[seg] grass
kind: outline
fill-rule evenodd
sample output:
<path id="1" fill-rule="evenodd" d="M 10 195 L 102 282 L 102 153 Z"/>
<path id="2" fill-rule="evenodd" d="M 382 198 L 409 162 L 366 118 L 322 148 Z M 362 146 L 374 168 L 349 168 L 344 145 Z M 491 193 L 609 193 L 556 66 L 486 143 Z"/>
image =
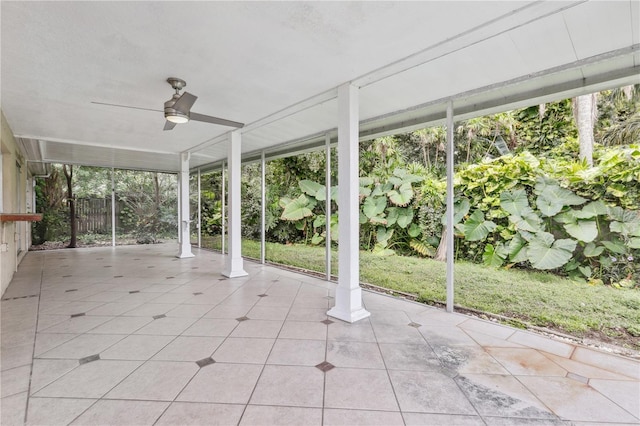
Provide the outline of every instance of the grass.
<path id="1" fill-rule="evenodd" d="M 455 303 L 460 306 L 518 319 L 533 325 L 557 330 L 580 338 L 588 337 L 606 341 L 635 350 L 640 350 L 640 291 L 617 289 L 579 283 L 546 273 L 515 270 L 494 269 L 462 261 L 455 261 Z M 445 264 L 434 260 L 400 256 L 380 257 L 367 252 L 360 252 L 360 278 L 362 282 L 415 295 L 419 301 L 427 303 L 443 303 L 446 298 L 446 285 Z M 325 272 L 324 247 L 267 243 L 266 256 L 268 261 L 319 272 Z M 252 240 L 243 240 L 242 254 L 247 257 L 260 258 L 260 243 Z M 203 247 L 220 249 L 220 238 L 203 238 Z M 337 251 L 332 253 L 332 273 L 337 274 Z"/>

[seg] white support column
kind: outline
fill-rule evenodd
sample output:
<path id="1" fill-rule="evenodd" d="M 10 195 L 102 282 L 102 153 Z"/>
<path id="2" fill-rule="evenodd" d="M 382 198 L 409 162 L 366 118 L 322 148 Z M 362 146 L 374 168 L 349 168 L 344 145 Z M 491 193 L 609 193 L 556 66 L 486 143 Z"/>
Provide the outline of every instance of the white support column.
<path id="1" fill-rule="evenodd" d="M 197 198 L 197 204 L 198 208 L 197 215 L 197 220 L 198 240 L 198 248 L 201 248 L 201 228 L 202 222 L 201 207 L 202 209 L 201 200 L 201 171 L 199 167 L 197 170 L 197 189 L 198 193 Z"/>
<path id="2" fill-rule="evenodd" d="M 265 154 L 262 150 L 261 157 L 261 251 L 260 260 L 262 264 L 265 264 L 266 258 L 266 165 Z"/>
<path id="3" fill-rule="evenodd" d="M 453 104 L 450 100 L 447 106 L 446 131 L 447 144 L 446 153 L 446 170 L 447 174 L 446 205 L 447 229 L 446 236 L 447 240 L 446 261 L 446 312 L 453 312 L 454 298 L 454 232 L 453 228 L 454 218 L 454 191 L 453 180 L 454 158 L 454 151 Z"/>
<path id="4" fill-rule="evenodd" d="M 325 136 L 325 161 L 326 165 L 325 170 L 325 184 L 326 188 L 325 213 L 326 218 L 325 245 L 326 278 L 327 282 L 331 280 L 331 269 L 332 265 L 331 250 L 331 157 L 330 136 L 327 132 Z"/>
<path id="5" fill-rule="evenodd" d="M 181 166 L 179 177 L 179 221 L 180 237 L 178 258 L 186 258 L 195 257 L 191 250 L 190 233 L 190 207 L 189 184 L 189 168 L 190 152 L 184 152 L 180 154 Z"/>
<path id="6" fill-rule="evenodd" d="M 182 234 L 181 225 L 182 221 L 181 206 L 181 174 L 177 172 L 177 199 L 178 221 L 177 232 L 178 246 L 179 250 L 182 238 Z"/>
<path id="7" fill-rule="evenodd" d="M 228 254 L 225 260 L 225 268 L 221 275 L 231 278 L 245 276 L 249 274 L 243 269 L 243 259 L 241 253 L 241 135 L 239 131 L 234 131 L 229 133 L 228 161 L 229 175 L 228 179 L 229 213 L 229 229 Z"/>
<path id="8" fill-rule="evenodd" d="M 111 181 L 112 179 L 111 185 L 112 189 L 111 204 L 111 215 L 112 237 L 112 246 L 115 247 L 116 245 L 116 218 L 115 214 L 116 210 L 115 201 L 115 171 L 112 167 L 111 176 Z"/>
<path id="9" fill-rule="evenodd" d="M 226 192 L 225 169 L 225 162 L 223 159 L 221 170 L 221 253 L 225 255 L 225 248 L 226 226 Z"/>
<path id="10" fill-rule="evenodd" d="M 365 310 L 362 304 L 362 293 L 359 283 L 359 152 L 359 112 L 358 89 L 350 84 L 344 84 L 338 88 L 338 151 L 339 219 L 339 275 L 335 298 L 335 306 L 328 311 L 328 315 L 351 323 L 370 316 L 369 312 Z"/>

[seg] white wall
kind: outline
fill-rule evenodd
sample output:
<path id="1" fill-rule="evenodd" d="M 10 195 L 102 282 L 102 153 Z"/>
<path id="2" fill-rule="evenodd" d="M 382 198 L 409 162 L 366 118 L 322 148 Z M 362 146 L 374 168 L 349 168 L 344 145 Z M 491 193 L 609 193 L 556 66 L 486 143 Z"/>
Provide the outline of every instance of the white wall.
<path id="1" fill-rule="evenodd" d="M 27 169 L 27 164 L 24 158 L 2 111 L 0 110 L 1 127 L 0 138 L 1 166 L 1 191 L 0 196 L 2 200 L 0 207 L 0 213 L 20 213 L 33 212 L 35 207 L 33 205 L 32 181 Z M 29 222 L 0 222 L 0 279 L 1 291 L 3 295 L 11 280 L 19 262 L 26 253 L 31 243 L 31 226 Z"/>

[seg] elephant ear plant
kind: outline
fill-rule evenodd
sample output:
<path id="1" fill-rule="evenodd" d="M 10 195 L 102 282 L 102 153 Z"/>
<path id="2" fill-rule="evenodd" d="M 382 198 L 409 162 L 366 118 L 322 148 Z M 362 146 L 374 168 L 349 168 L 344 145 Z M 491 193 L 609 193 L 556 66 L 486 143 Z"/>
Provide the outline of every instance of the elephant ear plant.
<path id="1" fill-rule="evenodd" d="M 455 227 L 463 245 L 473 243 L 483 244 L 483 261 L 485 265 L 495 267 L 520 265 L 541 270 L 559 270 L 571 277 L 597 283 L 605 282 L 618 287 L 632 287 L 638 285 L 639 268 L 636 261 L 640 247 L 640 216 L 637 211 L 626 210 L 618 206 L 608 206 L 601 200 L 591 202 L 568 189 L 561 187 L 558 181 L 547 177 L 538 177 L 530 195 L 525 188 L 514 188 L 500 193 L 499 207 L 486 214 L 478 208 Z M 487 220 L 484 216 L 491 216 L 494 220 Z"/>
<path id="2" fill-rule="evenodd" d="M 421 239 L 422 230 L 416 221 L 414 204 L 419 202 L 417 198 L 418 190 L 417 185 L 424 179 L 402 168 L 396 168 L 391 175 L 384 179 L 380 177 L 360 177 L 360 205 L 361 247 L 382 256 L 392 255 L 399 251 L 403 253 L 416 253 L 423 256 L 432 256 L 435 250 L 428 242 Z M 302 193 L 296 198 L 282 198 L 279 203 L 283 209 L 281 219 L 295 223 L 298 230 L 304 232 L 306 241 L 316 244 L 324 243 L 326 236 L 326 211 L 325 213 L 326 186 L 309 180 L 301 180 L 298 185 Z M 338 216 L 334 212 L 330 218 L 332 242 L 338 240 Z M 331 188 L 331 201 L 337 205 L 337 185 Z"/>

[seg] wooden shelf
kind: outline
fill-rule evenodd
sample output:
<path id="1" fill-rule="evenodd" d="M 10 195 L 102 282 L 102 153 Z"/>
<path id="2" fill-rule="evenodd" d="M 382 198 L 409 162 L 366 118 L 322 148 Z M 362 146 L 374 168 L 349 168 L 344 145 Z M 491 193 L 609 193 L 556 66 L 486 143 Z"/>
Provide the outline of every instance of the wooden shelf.
<path id="1" fill-rule="evenodd" d="M 31 222 L 35 221 L 41 221 L 43 217 L 43 214 L 29 213 L 0 213 L 0 222 L 4 222 L 27 221 Z"/>

